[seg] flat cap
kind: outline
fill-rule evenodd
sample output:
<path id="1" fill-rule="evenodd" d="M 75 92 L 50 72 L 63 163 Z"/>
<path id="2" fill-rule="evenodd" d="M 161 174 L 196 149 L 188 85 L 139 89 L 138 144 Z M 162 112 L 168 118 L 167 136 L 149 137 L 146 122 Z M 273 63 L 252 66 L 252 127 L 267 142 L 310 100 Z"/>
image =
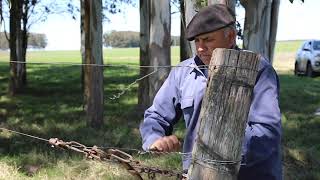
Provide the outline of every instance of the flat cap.
<path id="1" fill-rule="evenodd" d="M 195 37 L 202 34 L 218 30 L 233 24 L 235 23 L 235 16 L 231 9 L 226 6 L 227 5 L 219 4 L 215 4 L 213 5 L 207 6 L 203 8 L 194 16 L 190 22 L 187 27 L 187 39 L 190 41 L 194 40 Z"/>

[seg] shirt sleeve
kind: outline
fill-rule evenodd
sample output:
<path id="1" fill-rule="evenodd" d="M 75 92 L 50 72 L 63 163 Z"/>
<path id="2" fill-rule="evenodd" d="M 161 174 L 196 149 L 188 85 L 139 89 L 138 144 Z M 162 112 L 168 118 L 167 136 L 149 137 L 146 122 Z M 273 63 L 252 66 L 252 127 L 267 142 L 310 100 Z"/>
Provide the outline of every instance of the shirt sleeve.
<path id="1" fill-rule="evenodd" d="M 267 161 L 274 160 L 278 161 L 278 159 L 273 159 L 280 156 L 274 154 L 279 154 L 281 141 L 281 115 L 279 107 L 279 80 L 277 75 L 272 66 L 269 64 L 260 71 L 253 91 L 253 98 L 250 109 L 248 117 L 248 122 L 245 131 L 245 136 L 243 145 L 242 150 L 242 162 L 245 166 L 249 167 Z"/>
<path id="2" fill-rule="evenodd" d="M 180 100 L 179 100 L 177 84 L 178 82 L 175 75 L 175 70 L 172 70 L 164 83 L 157 93 L 154 99 L 152 106 L 145 111 L 144 117 L 144 121 L 140 125 L 140 132 L 142 137 L 142 141 L 143 145 L 142 146 L 144 150 L 148 150 L 148 149 L 158 138 L 172 134 L 173 126 L 181 116 Z"/>

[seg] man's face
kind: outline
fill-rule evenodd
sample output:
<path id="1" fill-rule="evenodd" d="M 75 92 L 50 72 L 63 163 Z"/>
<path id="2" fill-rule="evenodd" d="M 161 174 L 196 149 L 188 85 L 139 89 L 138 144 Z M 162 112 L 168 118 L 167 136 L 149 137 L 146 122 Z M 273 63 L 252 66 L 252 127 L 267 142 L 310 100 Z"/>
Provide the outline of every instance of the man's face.
<path id="1" fill-rule="evenodd" d="M 231 30 L 226 30 L 227 32 L 226 34 L 224 29 L 220 29 L 220 30 L 215 31 L 200 35 L 195 37 L 195 43 L 198 57 L 201 59 L 204 64 L 209 65 L 211 59 L 212 53 L 215 48 L 231 48 L 234 44 L 235 36 L 235 32 Z"/>

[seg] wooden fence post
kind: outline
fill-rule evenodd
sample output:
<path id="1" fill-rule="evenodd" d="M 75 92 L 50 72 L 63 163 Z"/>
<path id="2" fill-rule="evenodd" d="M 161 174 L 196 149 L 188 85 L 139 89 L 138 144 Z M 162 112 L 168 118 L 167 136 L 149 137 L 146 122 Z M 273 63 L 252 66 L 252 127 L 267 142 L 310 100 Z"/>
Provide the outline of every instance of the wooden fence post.
<path id="1" fill-rule="evenodd" d="M 251 52 L 226 49 L 215 49 L 213 53 L 209 68 L 209 77 L 206 92 L 202 104 L 197 132 L 197 136 L 192 153 L 192 160 L 188 176 L 188 180 L 236 180 L 240 165 L 241 155 L 241 148 L 245 130 L 247 118 L 251 102 L 251 97 L 257 74 L 259 65 L 259 56 Z"/>

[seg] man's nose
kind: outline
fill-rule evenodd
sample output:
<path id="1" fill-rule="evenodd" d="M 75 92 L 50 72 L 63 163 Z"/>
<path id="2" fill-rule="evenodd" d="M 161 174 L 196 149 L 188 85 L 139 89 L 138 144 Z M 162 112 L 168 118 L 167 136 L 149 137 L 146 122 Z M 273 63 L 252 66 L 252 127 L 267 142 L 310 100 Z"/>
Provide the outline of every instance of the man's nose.
<path id="1" fill-rule="evenodd" d="M 206 48 L 203 41 L 200 40 L 198 43 L 198 51 L 201 52 L 206 50 Z"/>

